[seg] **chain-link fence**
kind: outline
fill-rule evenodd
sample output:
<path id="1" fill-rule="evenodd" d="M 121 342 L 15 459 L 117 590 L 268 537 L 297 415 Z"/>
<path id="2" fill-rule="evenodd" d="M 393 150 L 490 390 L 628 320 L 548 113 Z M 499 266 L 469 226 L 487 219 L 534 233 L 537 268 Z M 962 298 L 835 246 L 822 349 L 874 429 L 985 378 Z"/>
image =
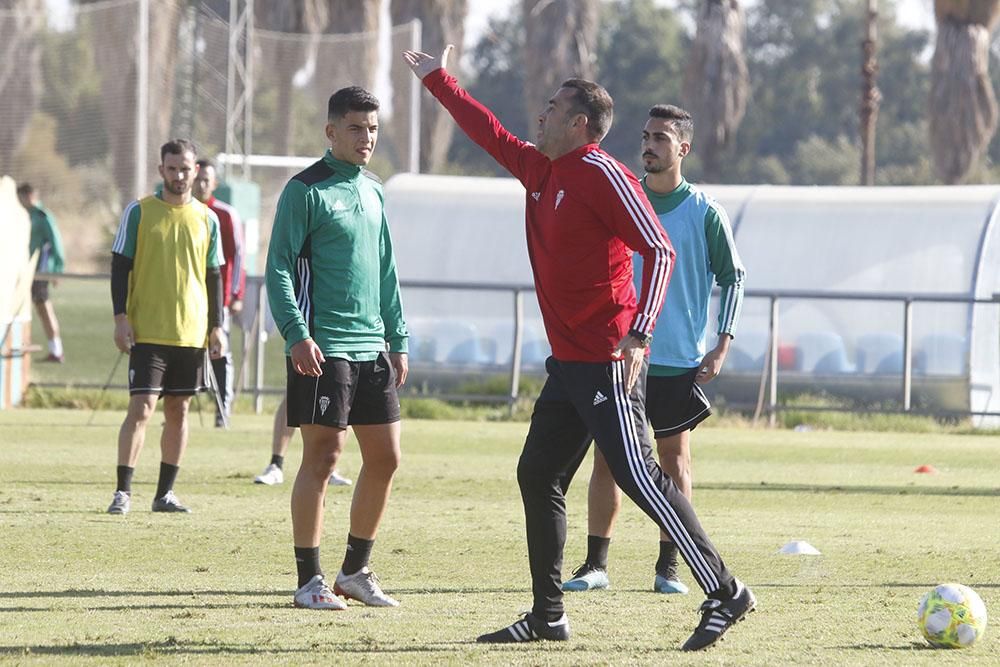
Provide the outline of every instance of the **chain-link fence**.
<path id="1" fill-rule="evenodd" d="M 84 0 L 55 12 L 42 0 L 28 0 L 0 15 L 0 172 L 34 184 L 58 220 L 69 245 L 68 267 L 81 272 L 103 267 L 110 237 L 123 204 L 152 190 L 158 180 L 159 145 L 172 136 L 191 137 L 210 158 L 226 149 L 227 121 L 233 121 L 234 96 L 242 96 L 251 111 L 245 118 L 250 130 L 240 148 L 260 155 L 319 156 L 327 145 L 323 132 L 328 95 L 344 85 L 363 85 L 383 97 L 382 136 L 371 169 L 385 177 L 410 166 L 415 132 L 412 76 L 397 54 L 414 45 L 415 26 L 406 24 L 379 32 L 347 34 L 295 34 L 251 29 L 231 47 L 229 16 L 221 16 L 212 8 L 226 6 L 209 0 Z M 270 220 L 277 194 L 296 168 L 258 168 L 251 176 L 262 188 L 262 221 Z M 247 85 L 233 86 L 231 53 L 243 58 Z"/>

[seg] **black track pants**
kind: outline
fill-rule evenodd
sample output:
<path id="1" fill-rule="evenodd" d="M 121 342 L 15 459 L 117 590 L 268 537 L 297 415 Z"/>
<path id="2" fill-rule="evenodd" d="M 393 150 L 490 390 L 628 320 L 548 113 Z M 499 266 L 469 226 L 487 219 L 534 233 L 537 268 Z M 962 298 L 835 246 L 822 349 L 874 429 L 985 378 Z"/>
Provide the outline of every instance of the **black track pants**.
<path id="1" fill-rule="evenodd" d="M 709 595 L 731 590 L 732 577 L 701 525 L 690 504 L 656 462 L 645 421 L 644 406 L 646 363 L 631 393 L 625 391 L 625 362 L 621 360 L 606 363 L 562 362 L 550 357 L 545 364 L 549 375 L 535 405 L 527 438 L 519 461 L 517 474 L 525 511 L 527 539 L 534 600 L 533 613 L 540 618 L 559 616 L 563 610 L 561 583 L 562 560 L 566 534 L 565 493 L 593 438 L 604 456 L 618 486 L 673 539 L 699 586 Z"/>

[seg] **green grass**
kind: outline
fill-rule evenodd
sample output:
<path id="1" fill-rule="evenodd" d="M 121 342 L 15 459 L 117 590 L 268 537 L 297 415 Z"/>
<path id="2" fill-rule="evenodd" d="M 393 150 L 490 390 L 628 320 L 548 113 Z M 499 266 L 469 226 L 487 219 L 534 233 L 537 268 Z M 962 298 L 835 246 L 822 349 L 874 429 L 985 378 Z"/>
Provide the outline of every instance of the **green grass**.
<path id="1" fill-rule="evenodd" d="M 975 587 L 996 616 L 1000 598 L 1000 438 L 935 434 L 880 434 L 699 428 L 695 448 L 695 504 L 728 565 L 757 592 L 761 608 L 708 654 L 691 656 L 676 651 L 695 624 L 700 596 L 670 597 L 650 593 L 657 535 L 649 521 L 627 502 L 611 550 L 612 591 L 566 596 L 574 636 L 569 643 L 488 648 L 470 642 L 476 635 L 510 622 L 530 604 L 522 509 L 513 473 L 526 424 L 411 420 L 404 422 L 404 459 L 372 560 L 388 591 L 403 602 L 398 609 L 352 608 L 339 614 L 295 610 L 290 603 L 295 580 L 290 538 L 289 485 L 261 488 L 250 483 L 268 459 L 270 418 L 240 415 L 227 433 L 192 423 L 191 444 L 177 485 L 179 496 L 196 510 L 189 517 L 149 513 L 158 457 L 159 418 L 154 420 L 137 472 L 134 511 L 124 519 L 103 514 L 113 488 L 115 439 L 121 412 L 100 412 L 91 428 L 85 411 L 19 410 L 0 413 L 0 661 L 21 664 L 441 664 L 567 664 L 882 665 L 995 664 L 1000 647 L 996 626 L 972 649 L 952 653 L 925 648 L 914 621 L 919 597 L 936 582 L 957 581 Z M 585 550 L 587 461 L 570 491 L 566 571 L 581 562 Z M 334 488 L 327 499 L 324 562 L 334 572 L 342 555 L 351 492 Z M 817 557 L 781 556 L 776 550 L 792 539 L 805 539 L 824 553 Z M 361 463 L 352 443 L 340 468 L 354 477 Z M 938 475 L 915 475 L 912 469 L 923 462 L 935 465 Z M 300 454 L 295 441 L 286 468 L 294 475 Z"/>

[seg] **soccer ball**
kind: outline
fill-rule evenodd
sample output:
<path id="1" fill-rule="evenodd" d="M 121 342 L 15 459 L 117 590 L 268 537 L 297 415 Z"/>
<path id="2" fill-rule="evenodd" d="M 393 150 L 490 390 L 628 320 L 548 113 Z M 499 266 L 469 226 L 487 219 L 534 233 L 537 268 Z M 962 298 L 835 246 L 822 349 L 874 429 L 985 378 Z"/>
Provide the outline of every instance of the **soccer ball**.
<path id="1" fill-rule="evenodd" d="M 981 598 L 969 587 L 954 582 L 937 586 L 926 594 L 921 601 L 918 610 L 918 623 L 925 639 L 935 648 L 962 648 L 972 646 L 983 634 L 987 624 L 987 610 Z"/>

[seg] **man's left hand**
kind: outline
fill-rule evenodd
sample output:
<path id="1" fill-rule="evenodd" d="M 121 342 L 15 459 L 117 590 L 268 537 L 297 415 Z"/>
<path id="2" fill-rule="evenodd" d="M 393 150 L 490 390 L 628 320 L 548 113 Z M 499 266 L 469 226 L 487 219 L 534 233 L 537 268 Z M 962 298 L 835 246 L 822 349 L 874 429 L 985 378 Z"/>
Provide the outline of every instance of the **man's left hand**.
<path id="1" fill-rule="evenodd" d="M 626 334 L 617 345 L 614 352 L 615 358 L 624 358 L 626 365 L 625 371 L 626 391 L 630 393 L 640 374 L 646 351 L 646 347 L 636 338 L 630 334 Z"/>
<path id="2" fill-rule="evenodd" d="M 228 341 L 226 335 L 221 327 L 214 327 L 209 334 L 209 355 L 211 359 L 217 359 L 221 358 L 225 355 Z"/>
<path id="3" fill-rule="evenodd" d="M 408 374 L 408 353 L 388 352 L 388 358 L 396 376 L 396 381 L 395 386 L 398 388 L 404 385 Z"/>
<path id="4" fill-rule="evenodd" d="M 232 315 L 237 316 L 242 312 L 243 308 L 243 301 L 237 298 L 233 298 L 230 304 L 229 308 Z"/>

